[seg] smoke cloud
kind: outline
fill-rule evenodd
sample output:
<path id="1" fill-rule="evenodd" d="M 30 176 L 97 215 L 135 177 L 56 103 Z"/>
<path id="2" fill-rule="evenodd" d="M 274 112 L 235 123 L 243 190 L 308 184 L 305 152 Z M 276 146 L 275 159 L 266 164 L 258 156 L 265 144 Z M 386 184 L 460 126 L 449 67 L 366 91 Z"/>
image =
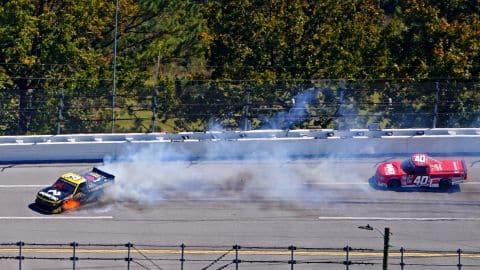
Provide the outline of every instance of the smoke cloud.
<path id="1" fill-rule="evenodd" d="M 317 159 L 309 162 L 292 160 L 284 150 L 280 150 L 276 153 L 253 153 L 239 158 L 225 159 L 229 151 L 234 151 L 231 144 L 224 142 L 206 153 L 207 159 L 203 160 L 197 160 L 186 152 L 181 153 L 174 151 L 164 144 L 153 145 L 139 149 L 133 149 L 123 155 L 115 161 L 106 162 L 103 168 L 116 176 L 116 184 L 109 190 L 108 197 L 115 202 L 129 202 L 148 205 L 177 200 L 236 200 L 241 201 L 248 200 L 296 203 L 319 201 L 328 201 L 336 196 L 331 189 L 326 189 L 316 184 L 324 182 L 364 182 L 366 181 L 354 172 L 349 172 L 337 167 L 339 163 L 326 159 Z"/>
<path id="2" fill-rule="evenodd" d="M 296 123 L 303 120 L 304 117 L 308 115 L 308 106 L 315 98 L 319 90 L 311 88 L 313 89 L 308 89 L 301 93 L 300 93 L 293 97 L 291 101 L 293 106 L 286 111 L 282 111 L 275 114 L 268 119 L 264 119 L 264 123 L 261 128 L 263 129 L 267 128 L 280 129 L 289 129 Z"/>
<path id="3" fill-rule="evenodd" d="M 284 147 L 280 145 L 264 152 L 261 147 L 246 150 L 244 144 L 239 144 L 232 141 L 218 141 L 213 143 L 195 142 L 158 143 L 145 146 L 134 144 L 114 160 L 105 157 L 103 168 L 116 176 L 116 183 L 109 192 L 108 197 L 115 201 L 145 204 L 157 204 L 165 201 L 190 199 L 197 200 L 252 200 L 298 202 L 328 200 L 335 196 L 331 191 L 319 188 L 315 184 L 323 181 L 330 182 L 346 180 L 352 182 L 365 182 L 365 179 L 353 172 L 347 172 L 343 169 L 334 169 L 336 163 L 326 158 L 312 162 L 296 162 L 292 152 L 295 146 Z M 269 127 L 282 128 L 289 128 L 307 114 L 307 106 L 317 95 L 319 90 L 313 87 L 294 97 L 293 106 L 289 111 L 277 113 L 268 121 Z M 188 148 L 197 147 L 194 152 L 201 153 L 202 161 Z M 222 129 L 216 124 L 212 124 L 211 128 L 217 131 Z"/>
<path id="4" fill-rule="evenodd" d="M 226 142 L 220 148 L 217 144 L 214 151 L 206 153 L 207 160 L 197 160 L 186 152 L 181 154 L 161 145 L 153 145 L 133 152 L 127 153 L 116 162 L 106 163 L 104 168 L 116 175 L 116 183 L 111 191 L 111 195 L 116 199 L 122 201 L 132 201 L 142 203 L 156 203 L 168 200 L 194 199 L 198 200 L 209 199 L 246 199 L 255 197 L 268 198 L 274 198 L 291 197 L 301 190 L 302 186 L 297 177 L 279 164 L 272 162 L 271 156 L 265 170 L 258 163 L 265 159 L 262 154 L 248 158 L 223 161 L 219 158 L 228 155 L 225 151 L 231 150 Z M 214 155 L 217 150 L 219 155 Z"/>

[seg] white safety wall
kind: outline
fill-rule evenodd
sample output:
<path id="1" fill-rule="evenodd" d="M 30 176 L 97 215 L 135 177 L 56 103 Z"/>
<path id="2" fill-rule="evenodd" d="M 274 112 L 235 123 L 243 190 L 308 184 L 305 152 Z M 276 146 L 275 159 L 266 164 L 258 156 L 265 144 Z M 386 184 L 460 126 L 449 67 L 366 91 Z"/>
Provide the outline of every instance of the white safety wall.
<path id="1" fill-rule="evenodd" d="M 330 130 L 268 130 L 225 132 L 190 132 L 170 134 L 166 133 L 136 134 L 91 134 L 69 135 L 13 136 L 0 137 L 0 163 L 19 162 L 89 161 L 99 161 L 105 158 L 114 159 L 120 158 L 128 154 L 137 153 L 143 149 L 148 148 L 168 152 L 168 158 L 190 159 L 267 157 L 271 155 L 290 157 L 339 156 L 387 155 L 398 155 L 416 152 L 423 152 L 433 154 L 469 154 L 480 153 L 480 129 L 440 129 L 366 130 L 361 129 L 344 131 Z"/>

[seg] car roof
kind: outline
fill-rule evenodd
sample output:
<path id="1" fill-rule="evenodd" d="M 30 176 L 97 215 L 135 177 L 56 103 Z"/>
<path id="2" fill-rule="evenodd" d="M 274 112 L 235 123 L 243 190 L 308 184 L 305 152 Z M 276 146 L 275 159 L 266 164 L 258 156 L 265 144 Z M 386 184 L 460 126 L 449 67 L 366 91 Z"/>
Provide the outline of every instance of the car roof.
<path id="1" fill-rule="evenodd" d="M 77 185 L 81 184 L 81 183 L 85 182 L 85 178 L 77 174 L 73 173 L 66 173 L 61 176 L 61 178 L 62 178 L 69 182 L 73 183 Z"/>
<path id="2" fill-rule="evenodd" d="M 430 159 L 429 155 L 428 154 L 420 153 L 415 153 L 417 154 L 412 154 L 410 158 L 414 165 L 417 166 L 425 166 L 429 163 Z"/>

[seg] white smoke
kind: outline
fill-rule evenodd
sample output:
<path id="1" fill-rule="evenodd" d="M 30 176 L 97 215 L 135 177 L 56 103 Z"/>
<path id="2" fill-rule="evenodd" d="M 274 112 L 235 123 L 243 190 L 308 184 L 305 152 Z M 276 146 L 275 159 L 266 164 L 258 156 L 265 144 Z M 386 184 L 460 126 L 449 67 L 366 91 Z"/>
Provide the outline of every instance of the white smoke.
<path id="1" fill-rule="evenodd" d="M 318 159 L 313 162 L 306 163 L 289 158 L 285 150 L 280 150 L 276 153 L 269 153 L 253 154 L 227 160 L 223 159 L 229 151 L 233 151 L 232 146 L 229 142 L 223 142 L 204 154 L 210 158 L 203 160 L 197 160 L 185 153 L 174 152 L 163 144 L 153 145 L 126 153 L 116 161 L 106 162 L 103 168 L 116 176 L 116 183 L 109 192 L 110 199 L 119 202 L 130 202 L 140 204 L 157 204 L 165 201 L 184 200 L 250 200 L 273 201 L 300 203 L 310 201 L 330 200 L 334 195 L 330 189 L 325 189 L 316 184 L 326 183 L 365 181 L 353 172 L 346 172 L 340 168 L 336 168 L 336 162 L 326 159 Z"/>
<path id="2" fill-rule="evenodd" d="M 336 163 L 328 159 L 320 159 L 313 163 L 295 162 L 293 154 L 295 146 L 284 147 L 280 146 L 263 149 L 261 142 L 250 149 L 245 149 L 245 144 L 233 141 L 216 141 L 214 142 L 173 142 L 153 144 L 146 146 L 132 144 L 132 147 L 113 160 L 106 157 L 104 169 L 116 176 L 116 183 L 110 191 L 109 196 L 115 201 L 124 201 L 142 204 L 155 204 L 170 200 L 270 200 L 294 202 L 326 200 L 336 195 L 321 188 L 316 183 L 341 181 L 358 182 L 366 180 L 353 172 L 332 168 Z M 296 96 L 294 106 L 289 112 L 275 114 L 269 122 L 274 125 L 288 128 L 307 113 L 308 103 L 316 97 L 318 89 L 310 89 Z M 211 128 L 221 133 L 221 127 L 212 122 Z M 201 153 L 202 159 L 192 154 L 192 152 Z"/>
<path id="3" fill-rule="evenodd" d="M 292 107 L 290 109 L 276 113 L 268 119 L 264 119 L 263 122 L 262 128 L 283 129 L 289 129 L 295 124 L 300 121 L 304 120 L 304 117 L 308 116 L 308 107 L 311 102 L 315 99 L 319 89 L 313 88 L 304 91 L 296 95 L 291 99 L 292 103 Z"/>

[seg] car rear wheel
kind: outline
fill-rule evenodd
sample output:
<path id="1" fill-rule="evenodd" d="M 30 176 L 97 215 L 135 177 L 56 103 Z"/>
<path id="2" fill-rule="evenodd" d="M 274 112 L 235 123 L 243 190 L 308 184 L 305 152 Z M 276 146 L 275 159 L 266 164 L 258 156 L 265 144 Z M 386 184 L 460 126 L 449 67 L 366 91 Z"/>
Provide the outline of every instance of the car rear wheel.
<path id="1" fill-rule="evenodd" d="M 439 183 L 439 186 L 440 190 L 449 190 L 452 186 L 452 184 L 450 180 L 448 179 L 441 179 Z"/>
<path id="2" fill-rule="evenodd" d="M 400 181 L 396 179 L 393 179 L 389 181 L 387 185 L 389 189 L 397 189 L 401 187 L 401 185 Z"/>

